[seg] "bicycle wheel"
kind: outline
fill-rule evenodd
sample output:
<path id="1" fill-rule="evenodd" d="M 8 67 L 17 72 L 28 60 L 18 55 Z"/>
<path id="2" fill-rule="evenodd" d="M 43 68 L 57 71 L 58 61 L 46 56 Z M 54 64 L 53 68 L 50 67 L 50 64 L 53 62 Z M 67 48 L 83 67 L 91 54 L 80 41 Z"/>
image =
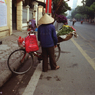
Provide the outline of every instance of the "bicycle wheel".
<path id="1" fill-rule="evenodd" d="M 57 62 L 60 56 L 60 47 L 58 43 L 57 46 L 54 50 L 55 61 Z"/>
<path id="2" fill-rule="evenodd" d="M 34 61 L 33 60 L 33 56 L 31 54 L 27 53 L 26 53 L 25 49 L 20 49 L 13 51 L 9 56 L 7 62 L 8 67 L 10 71 L 16 74 L 23 74 L 30 70 L 30 69 L 33 65 Z"/>

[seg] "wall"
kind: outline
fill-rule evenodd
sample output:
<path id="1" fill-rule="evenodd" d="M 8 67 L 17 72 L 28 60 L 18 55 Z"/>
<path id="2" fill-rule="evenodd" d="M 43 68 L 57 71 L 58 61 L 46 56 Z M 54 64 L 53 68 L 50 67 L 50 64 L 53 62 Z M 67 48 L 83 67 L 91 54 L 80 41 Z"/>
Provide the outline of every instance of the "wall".
<path id="1" fill-rule="evenodd" d="M 0 26 L 0 38 L 5 37 L 3 36 L 7 36 L 11 34 L 12 34 L 12 0 L 6 0 L 5 5 L 6 3 L 7 9 L 7 13 L 6 11 L 7 15 L 6 13 L 7 17 L 6 25 L 4 26 Z M 2 17 L 3 17 L 3 16 L 2 15 Z"/>
<path id="2" fill-rule="evenodd" d="M 21 31 L 22 29 L 22 10 L 23 12 L 22 5 L 22 1 L 18 0 L 17 1 L 17 30 Z"/>

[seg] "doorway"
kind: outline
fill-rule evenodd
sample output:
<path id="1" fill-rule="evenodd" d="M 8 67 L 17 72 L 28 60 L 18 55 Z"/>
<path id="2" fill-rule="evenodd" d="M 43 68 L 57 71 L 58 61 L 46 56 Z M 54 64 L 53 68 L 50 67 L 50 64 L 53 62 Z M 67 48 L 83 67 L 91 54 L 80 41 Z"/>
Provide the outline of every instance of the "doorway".
<path id="1" fill-rule="evenodd" d="M 16 0 L 12 0 L 12 28 L 13 30 L 17 30 L 17 19 L 16 21 L 17 15 L 16 13 L 17 9 L 16 4 L 17 4 Z"/>

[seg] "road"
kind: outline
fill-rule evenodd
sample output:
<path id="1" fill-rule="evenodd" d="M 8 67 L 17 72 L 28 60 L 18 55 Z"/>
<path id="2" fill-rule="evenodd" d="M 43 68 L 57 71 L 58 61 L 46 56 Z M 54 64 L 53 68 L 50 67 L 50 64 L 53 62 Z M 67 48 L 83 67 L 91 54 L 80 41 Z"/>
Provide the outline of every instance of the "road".
<path id="1" fill-rule="evenodd" d="M 95 24 L 91 24 L 83 22 L 85 23 L 81 24 L 79 23 L 81 22 L 76 22 L 74 26 L 74 27 L 76 30 L 76 31 L 78 34 L 79 35 L 77 39 L 75 39 L 75 40 L 81 47 L 91 59 L 93 61 L 94 61 L 95 64 Z M 71 25 L 71 22 L 69 22 L 69 25 Z M 94 68 L 95 70 L 95 67 Z"/>
<path id="2" fill-rule="evenodd" d="M 75 27 L 77 31 L 75 32 L 79 32 L 78 33 L 84 41 L 89 43 L 89 44 L 93 46 L 94 49 L 95 47 L 95 43 L 93 43 L 95 40 L 95 35 L 94 37 L 95 29 L 95 24 L 91 24 L 87 23 L 84 22 L 84 24 L 80 24 L 80 22 L 76 22 L 74 27 Z"/>
<path id="3" fill-rule="evenodd" d="M 2 92 L 2 95 L 95 95 L 95 44 L 94 42 L 95 38 L 94 33 L 95 29 L 95 25 L 91 25 L 86 23 L 83 23 L 81 26 L 80 22 L 76 22 L 74 28 L 75 28 L 78 35 L 79 35 L 78 38 L 74 38 L 68 41 L 62 42 L 61 45 L 61 54 L 59 59 L 57 63 L 60 67 L 60 69 L 55 71 L 48 70 L 50 71 L 46 72 L 42 72 L 42 73 L 37 72 L 35 77 L 34 78 L 34 79 L 32 78 L 35 71 L 35 69 L 31 69 L 27 74 L 23 75 L 13 75 L 11 79 L 1 88 L 0 87 L 0 92 Z M 38 73 L 40 77 L 38 79 L 37 75 Z M 71 25 L 70 21 L 69 24 L 70 25 Z M 31 82 L 32 80 L 32 84 Z M 29 85 L 28 83 L 29 81 Z"/>

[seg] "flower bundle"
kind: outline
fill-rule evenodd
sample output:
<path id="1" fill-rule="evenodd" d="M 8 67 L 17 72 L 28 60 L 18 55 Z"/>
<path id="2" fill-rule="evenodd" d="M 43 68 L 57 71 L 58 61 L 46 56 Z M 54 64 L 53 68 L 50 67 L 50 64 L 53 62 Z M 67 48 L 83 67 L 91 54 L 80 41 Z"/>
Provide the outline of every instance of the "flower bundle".
<path id="1" fill-rule="evenodd" d="M 58 31 L 57 36 L 65 35 L 70 33 L 71 32 L 76 31 L 76 29 L 75 29 L 71 26 L 67 25 L 63 25 L 63 27 Z"/>
<path id="2" fill-rule="evenodd" d="M 63 15 L 57 15 L 56 13 L 56 18 L 58 23 L 67 23 L 67 18 Z"/>

